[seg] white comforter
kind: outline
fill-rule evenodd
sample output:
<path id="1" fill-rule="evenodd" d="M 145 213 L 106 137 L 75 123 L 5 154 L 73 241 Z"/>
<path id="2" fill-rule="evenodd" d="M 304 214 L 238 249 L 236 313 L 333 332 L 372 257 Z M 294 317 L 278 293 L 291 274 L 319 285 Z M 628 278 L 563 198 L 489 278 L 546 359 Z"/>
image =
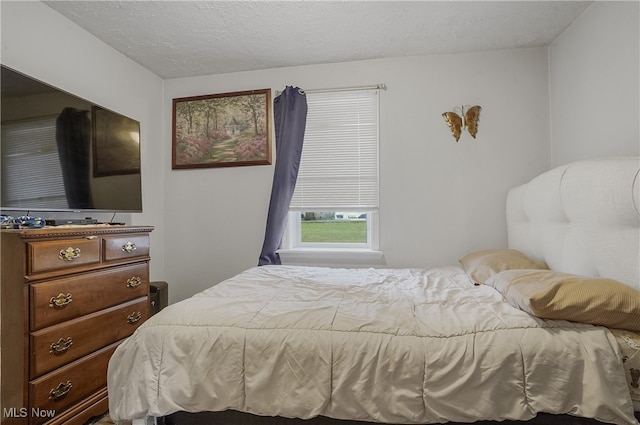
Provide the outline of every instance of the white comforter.
<path id="1" fill-rule="evenodd" d="M 108 375 L 110 417 L 117 420 L 166 415 L 176 411 L 216 411 L 230 409 L 262 415 L 307 418 L 322 415 L 335 418 L 397 423 L 470 422 L 474 420 L 531 419 L 538 412 L 563 413 L 594 418 L 615 424 L 636 424 L 615 338 L 604 328 L 561 321 L 544 321 L 510 307 L 492 287 L 474 285 L 458 267 L 431 269 L 338 269 L 282 266 L 265 266 L 248 270 L 193 297 L 170 306 L 146 322 L 118 348 L 110 361 Z"/>

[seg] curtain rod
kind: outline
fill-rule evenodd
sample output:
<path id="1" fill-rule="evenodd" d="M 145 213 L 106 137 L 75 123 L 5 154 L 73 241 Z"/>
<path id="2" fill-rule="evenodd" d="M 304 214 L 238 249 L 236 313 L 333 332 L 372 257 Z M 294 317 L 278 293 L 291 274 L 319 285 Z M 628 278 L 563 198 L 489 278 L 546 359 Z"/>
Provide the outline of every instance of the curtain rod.
<path id="1" fill-rule="evenodd" d="M 336 88 L 314 89 L 309 90 L 299 89 L 304 93 L 311 93 L 330 92 L 345 91 L 368 90 L 378 89 L 379 90 L 386 90 L 386 85 L 383 83 L 373 85 L 359 86 L 346 87 Z M 280 95 L 283 91 L 276 90 L 276 96 Z"/>

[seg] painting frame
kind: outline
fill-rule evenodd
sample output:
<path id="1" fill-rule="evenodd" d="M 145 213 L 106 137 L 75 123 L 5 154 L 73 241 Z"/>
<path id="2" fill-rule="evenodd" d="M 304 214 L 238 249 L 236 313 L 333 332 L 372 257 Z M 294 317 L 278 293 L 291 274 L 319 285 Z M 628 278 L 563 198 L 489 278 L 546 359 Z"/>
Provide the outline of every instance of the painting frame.
<path id="1" fill-rule="evenodd" d="M 268 165 L 272 164 L 271 139 L 271 89 L 250 90 L 177 98 L 172 100 L 172 169 L 192 169 L 260 165 Z"/>
<path id="2" fill-rule="evenodd" d="M 93 156 L 93 177 L 102 177 L 120 175 L 137 174 L 141 173 L 140 164 L 140 123 L 133 119 L 99 106 L 94 105 L 91 109 L 91 133 Z"/>

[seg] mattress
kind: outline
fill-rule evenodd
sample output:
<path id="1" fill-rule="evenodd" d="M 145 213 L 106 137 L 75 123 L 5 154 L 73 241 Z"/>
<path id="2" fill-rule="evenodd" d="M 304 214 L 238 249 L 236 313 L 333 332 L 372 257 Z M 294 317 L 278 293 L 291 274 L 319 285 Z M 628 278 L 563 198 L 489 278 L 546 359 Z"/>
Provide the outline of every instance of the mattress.
<path id="1" fill-rule="evenodd" d="M 266 266 L 249 269 L 186 300 L 167 307 L 145 323 L 117 349 L 110 362 L 108 372 L 109 410 L 115 421 L 185 412 L 234 410 L 265 416 L 277 416 L 307 419 L 320 415 L 335 418 L 399 424 L 470 422 L 477 420 L 529 420 L 540 412 L 588 417 L 615 424 L 637 424 L 616 337 L 606 328 L 563 321 L 541 320 L 508 305 L 497 291 L 485 285 L 475 286 L 460 267 L 446 267 L 427 269 L 337 269 L 316 267 Z"/>

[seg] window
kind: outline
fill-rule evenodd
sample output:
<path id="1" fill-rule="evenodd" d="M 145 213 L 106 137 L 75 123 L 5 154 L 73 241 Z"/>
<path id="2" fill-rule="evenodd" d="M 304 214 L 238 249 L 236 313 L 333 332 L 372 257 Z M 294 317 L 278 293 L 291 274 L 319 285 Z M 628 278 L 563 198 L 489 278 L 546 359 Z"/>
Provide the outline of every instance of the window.
<path id="1" fill-rule="evenodd" d="M 376 251 L 378 247 L 377 239 L 378 227 L 378 93 L 378 89 L 357 89 L 351 90 L 313 92 L 307 94 L 308 111 L 302 155 L 296 186 L 290 208 L 288 234 L 283 242 L 283 247 L 290 249 L 322 251 Z"/>

